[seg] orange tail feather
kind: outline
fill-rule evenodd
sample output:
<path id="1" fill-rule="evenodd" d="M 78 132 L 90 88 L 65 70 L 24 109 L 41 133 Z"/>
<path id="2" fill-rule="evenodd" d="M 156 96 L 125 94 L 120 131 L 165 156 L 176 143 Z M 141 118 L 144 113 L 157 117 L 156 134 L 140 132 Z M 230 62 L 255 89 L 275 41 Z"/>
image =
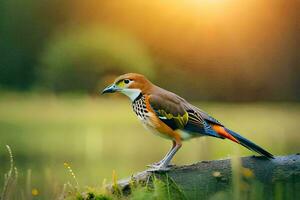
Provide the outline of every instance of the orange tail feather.
<path id="1" fill-rule="evenodd" d="M 212 125 L 212 129 L 220 135 L 225 138 L 232 140 L 232 141 L 237 143 L 239 144 L 240 142 L 234 137 L 227 132 L 222 126 L 218 125 Z"/>

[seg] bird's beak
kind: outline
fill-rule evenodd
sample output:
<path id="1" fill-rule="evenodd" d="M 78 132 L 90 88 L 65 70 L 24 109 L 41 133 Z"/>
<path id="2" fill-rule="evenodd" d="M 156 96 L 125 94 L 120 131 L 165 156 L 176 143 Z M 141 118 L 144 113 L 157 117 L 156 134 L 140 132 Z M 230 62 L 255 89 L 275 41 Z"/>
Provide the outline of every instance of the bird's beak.
<path id="1" fill-rule="evenodd" d="M 109 93 L 113 93 L 118 91 L 120 89 L 114 84 L 108 86 L 100 93 L 102 94 Z"/>

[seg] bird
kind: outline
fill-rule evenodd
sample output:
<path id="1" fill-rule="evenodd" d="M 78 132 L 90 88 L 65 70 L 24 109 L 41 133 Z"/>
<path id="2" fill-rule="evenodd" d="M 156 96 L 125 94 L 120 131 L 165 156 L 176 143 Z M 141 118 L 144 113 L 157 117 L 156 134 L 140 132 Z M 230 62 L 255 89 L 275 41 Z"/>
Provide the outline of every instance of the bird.
<path id="1" fill-rule="evenodd" d="M 262 148 L 239 134 L 227 128 L 217 120 L 202 110 L 188 102 L 188 101 L 174 93 L 164 89 L 154 84 L 145 77 L 144 75 L 136 73 L 126 73 L 116 78 L 113 83 L 105 88 L 102 92 L 102 94 L 119 92 L 129 97 L 131 101 L 132 108 L 135 113 L 144 126 L 152 132 L 157 135 L 172 141 L 172 147 L 161 161 L 148 165 L 153 171 L 161 171 L 170 169 L 170 163 L 175 154 L 182 146 L 182 142 L 190 139 L 205 136 L 209 136 L 221 139 L 228 139 L 249 149 L 269 159 L 275 158 L 272 154 Z"/>

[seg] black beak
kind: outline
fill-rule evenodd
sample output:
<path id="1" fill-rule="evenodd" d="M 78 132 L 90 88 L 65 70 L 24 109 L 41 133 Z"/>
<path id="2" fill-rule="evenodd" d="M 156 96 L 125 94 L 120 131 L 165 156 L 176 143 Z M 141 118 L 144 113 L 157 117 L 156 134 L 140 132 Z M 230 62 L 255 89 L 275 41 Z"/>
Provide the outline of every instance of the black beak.
<path id="1" fill-rule="evenodd" d="M 109 93 L 113 93 L 119 90 L 117 88 L 115 85 L 116 84 L 113 84 L 108 86 L 100 93 L 102 94 Z"/>

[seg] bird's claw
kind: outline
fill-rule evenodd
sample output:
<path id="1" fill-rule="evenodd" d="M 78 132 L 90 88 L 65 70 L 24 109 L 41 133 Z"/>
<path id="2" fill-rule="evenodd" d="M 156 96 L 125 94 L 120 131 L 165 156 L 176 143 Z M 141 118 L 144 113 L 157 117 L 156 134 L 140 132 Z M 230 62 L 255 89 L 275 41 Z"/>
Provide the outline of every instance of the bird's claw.
<path id="1" fill-rule="evenodd" d="M 174 166 L 176 165 L 171 165 L 165 166 L 161 163 L 155 163 L 153 164 L 148 165 L 146 166 L 151 168 L 147 169 L 148 172 L 160 172 L 158 171 L 163 172 L 168 171 Z"/>
<path id="2" fill-rule="evenodd" d="M 158 162 L 157 163 L 149 164 L 148 163 L 147 167 L 152 168 L 156 168 L 162 163 Z"/>
<path id="3" fill-rule="evenodd" d="M 170 170 L 172 168 L 168 167 L 152 167 L 154 168 L 150 168 L 145 171 L 149 172 L 166 172 Z"/>

